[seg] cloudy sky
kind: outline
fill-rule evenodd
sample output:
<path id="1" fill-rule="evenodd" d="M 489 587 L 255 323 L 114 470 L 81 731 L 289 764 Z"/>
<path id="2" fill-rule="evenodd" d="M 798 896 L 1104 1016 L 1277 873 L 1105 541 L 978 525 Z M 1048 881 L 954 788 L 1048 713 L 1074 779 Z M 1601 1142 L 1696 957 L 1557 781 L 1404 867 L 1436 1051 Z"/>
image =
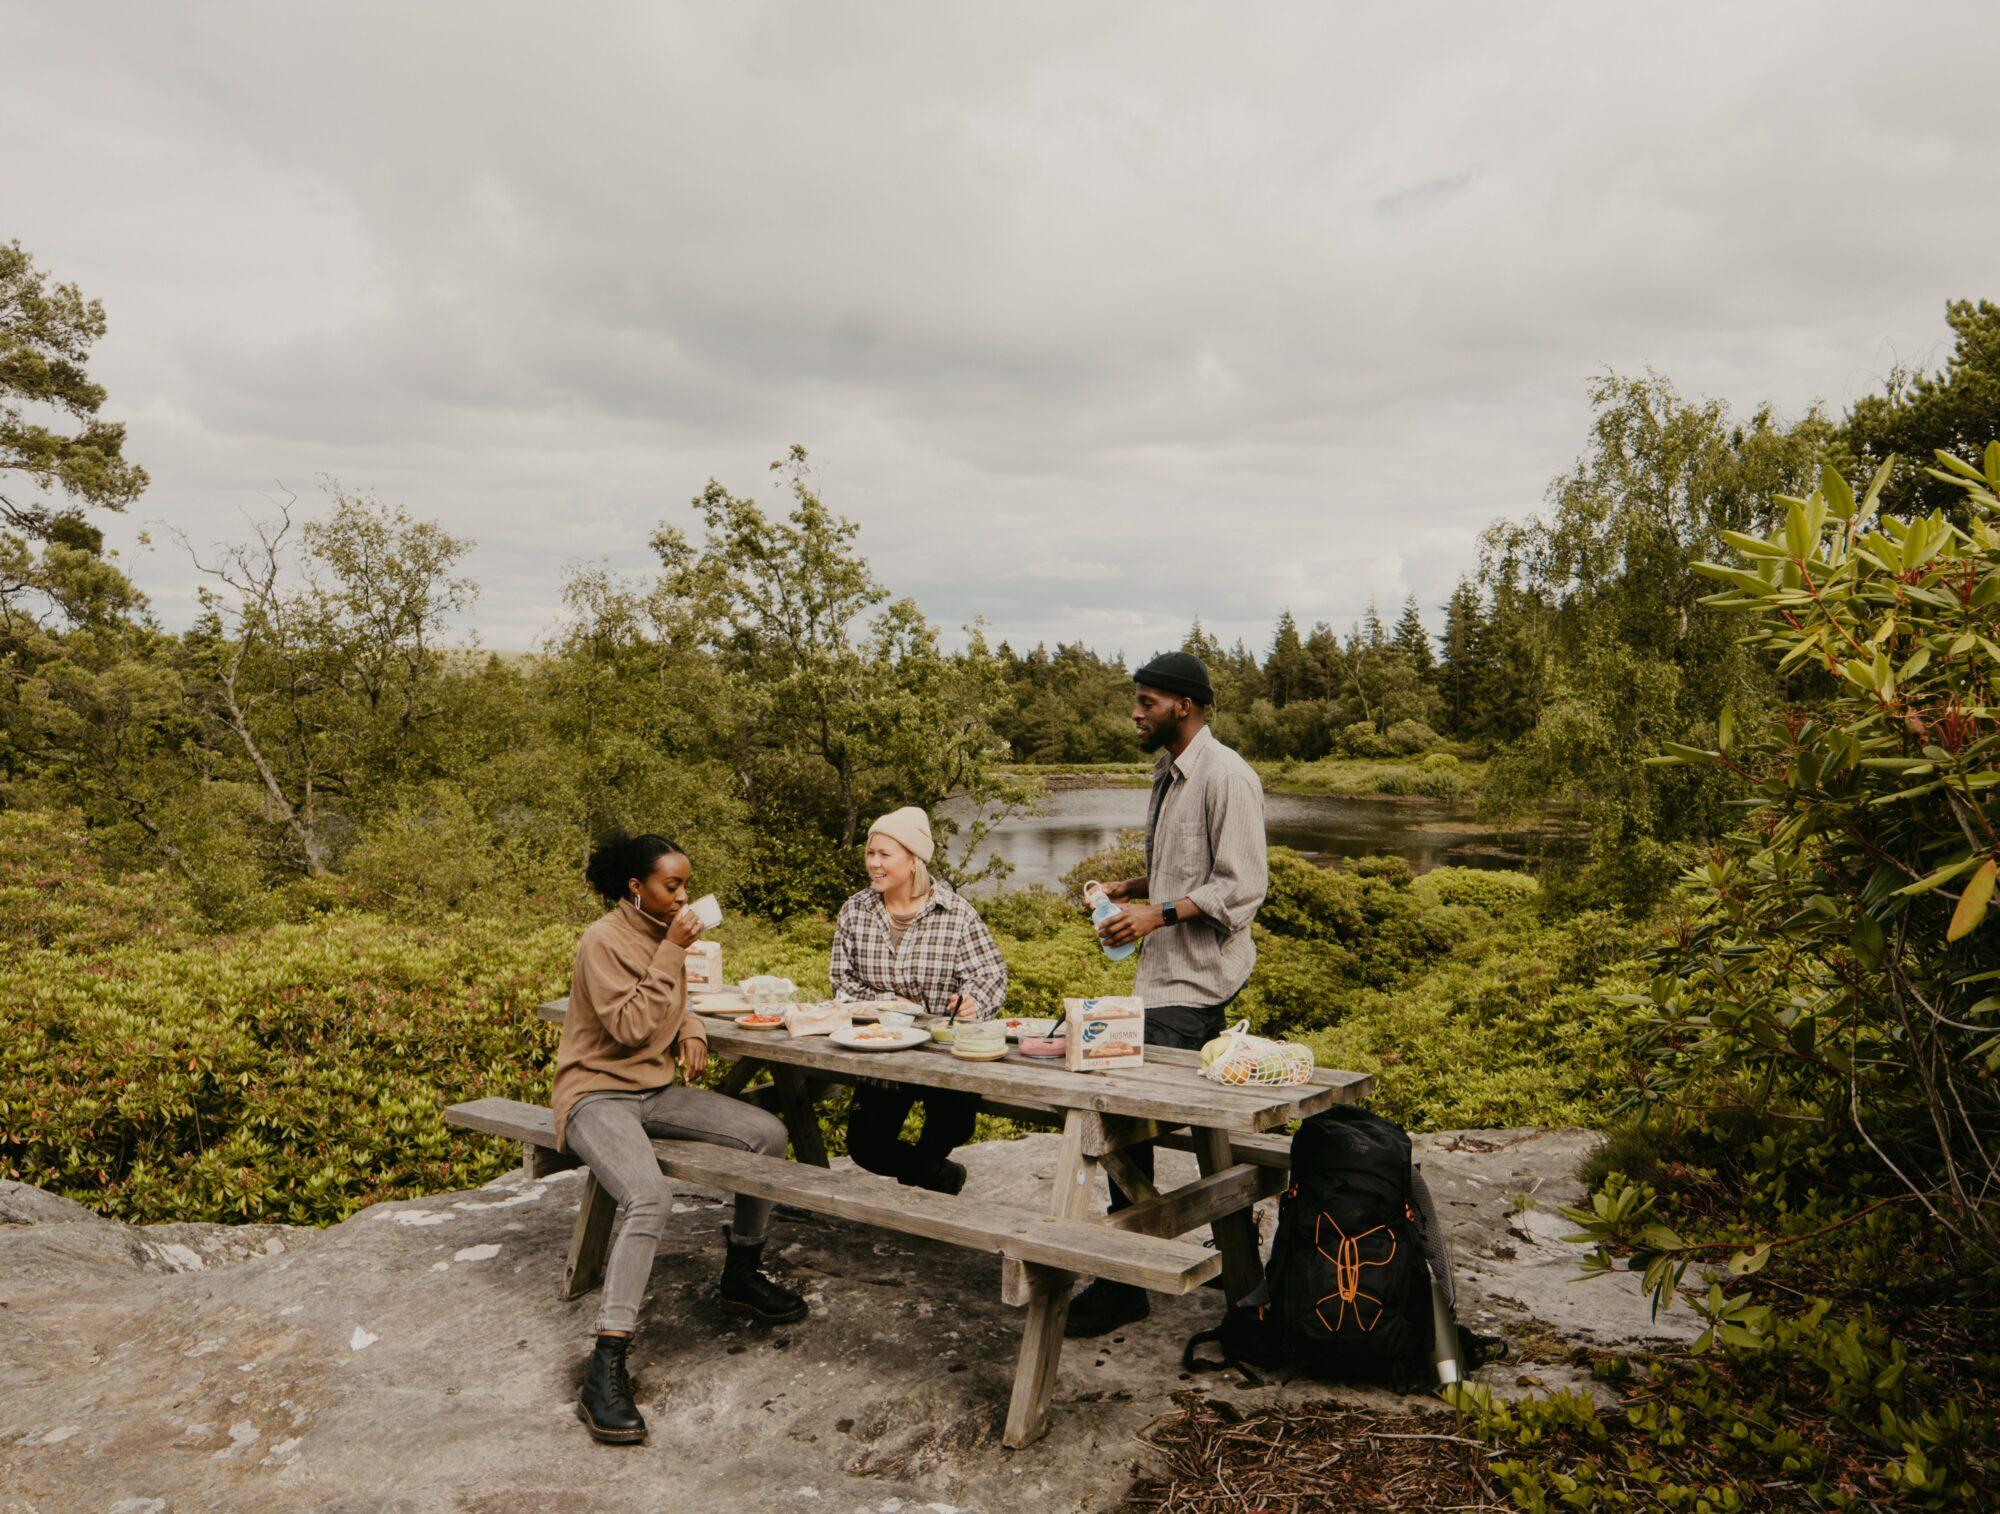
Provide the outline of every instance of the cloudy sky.
<path id="1" fill-rule="evenodd" d="M 1989 5 L 936 5 L 66 4 L 0 0 L 0 233 L 105 303 L 113 325 L 95 364 L 154 486 L 113 536 L 170 625 L 187 619 L 192 574 L 171 549 L 137 546 L 141 528 L 171 522 L 199 543 L 233 538 L 283 485 L 311 497 L 322 474 L 397 501 L 473 539 L 481 641 L 526 648 L 556 619 L 566 563 L 646 567 L 645 539 L 711 477 L 761 495 L 769 460 L 801 441 L 886 582 L 950 628 L 979 616 L 1016 643 L 1060 636 L 1140 655 L 1176 640 L 1191 617 L 1261 645 L 1279 608 L 1340 625 L 1414 591 L 1433 616 L 1492 518 L 1530 511 L 1581 444 L 1589 375 L 1652 364 L 1690 392 L 1840 409 L 1900 364 L 1937 361 L 1947 297 L 2000 294 L 2000 118 L 1978 71 L 1999 31 Z"/>

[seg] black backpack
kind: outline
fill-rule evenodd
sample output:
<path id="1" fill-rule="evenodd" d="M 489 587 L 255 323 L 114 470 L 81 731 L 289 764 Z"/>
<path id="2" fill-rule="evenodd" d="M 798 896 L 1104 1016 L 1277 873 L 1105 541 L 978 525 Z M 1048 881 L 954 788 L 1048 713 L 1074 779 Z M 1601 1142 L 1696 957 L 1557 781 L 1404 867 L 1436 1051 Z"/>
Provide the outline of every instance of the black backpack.
<path id="1" fill-rule="evenodd" d="M 1346 1105 L 1307 1118 L 1292 1141 L 1290 1184 L 1280 1203 L 1278 1228 L 1262 1287 L 1227 1313 L 1219 1330 L 1203 1332 L 1189 1343 L 1188 1359 L 1200 1341 L 1219 1340 L 1227 1361 L 1265 1366 L 1294 1362 L 1321 1379 L 1382 1381 L 1404 1392 L 1425 1380 L 1433 1337 L 1429 1271 L 1411 1197 L 1411 1146 L 1407 1135 L 1389 1120 Z"/>

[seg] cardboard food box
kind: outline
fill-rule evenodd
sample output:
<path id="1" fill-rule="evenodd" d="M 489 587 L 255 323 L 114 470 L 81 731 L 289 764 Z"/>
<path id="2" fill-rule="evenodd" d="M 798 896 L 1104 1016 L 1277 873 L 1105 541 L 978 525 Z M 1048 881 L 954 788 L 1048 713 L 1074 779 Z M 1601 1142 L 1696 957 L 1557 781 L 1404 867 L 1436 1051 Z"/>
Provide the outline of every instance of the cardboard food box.
<path id="1" fill-rule="evenodd" d="M 1075 1071 L 1092 1071 L 1143 1065 L 1144 1011 L 1142 1000 L 1134 996 L 1108 996 L 1091 999 L 1065 998 L 1066 1068 Z"/>
<path id="2" fill-rule="evenodd" d="M 706 941 L 698 941 L 687 949 L 684 958 L 688 986 L 691 991 L 718 991 L 724 986 L 721 943 Z"/>

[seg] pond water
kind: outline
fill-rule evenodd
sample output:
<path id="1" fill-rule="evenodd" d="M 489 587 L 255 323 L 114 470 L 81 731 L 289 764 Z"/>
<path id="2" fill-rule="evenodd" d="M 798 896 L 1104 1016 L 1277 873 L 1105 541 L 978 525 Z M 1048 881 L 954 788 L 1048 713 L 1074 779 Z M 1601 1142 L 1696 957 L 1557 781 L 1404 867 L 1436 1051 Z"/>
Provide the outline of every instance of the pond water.
<path id="1" fill-rule="evenodd" d="M 1328 860 L 1382 854 L 1405 856 L 1419 873 L 1443 865 L 1501 869 L 1521 867 L 1520 838 L 1477 824 L 1468 805 L 1429 801 L 1329 795 L 1266 794 L 1266 829 L 1268 841 Z M 1120 830 L 1143 827 L 1150 789 L 1116 786 L 1063 788 L 1046 795 L 1041 814 L 1016 816 L 1002 823 L 987 839 L 979 859 L 996 854 L 1014 866 L 1005 887 L 1059 886 L 1062 875 L 1086 856 L 1114 842 Z M 942 813 L 963 822 L 968 812 L 948 803 Z"/>

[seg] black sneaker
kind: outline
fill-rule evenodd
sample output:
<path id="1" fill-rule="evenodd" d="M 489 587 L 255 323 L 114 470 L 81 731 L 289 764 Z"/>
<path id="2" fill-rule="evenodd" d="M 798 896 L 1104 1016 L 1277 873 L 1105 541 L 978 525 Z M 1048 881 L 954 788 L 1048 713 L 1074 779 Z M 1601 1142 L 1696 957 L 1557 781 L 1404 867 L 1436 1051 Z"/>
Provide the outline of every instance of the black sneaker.
<path id="1" fill-rule="evenodd" d="M 1072 1299 L 1065 1328 L 1065 1335 L 1072 1338 L 1099 1336 L 1119 1327 L 1146 1318 L 1151 1310 L 1145 1290 L 1134 1286 L 1100 1279 L 1092 1282 Z"/>

